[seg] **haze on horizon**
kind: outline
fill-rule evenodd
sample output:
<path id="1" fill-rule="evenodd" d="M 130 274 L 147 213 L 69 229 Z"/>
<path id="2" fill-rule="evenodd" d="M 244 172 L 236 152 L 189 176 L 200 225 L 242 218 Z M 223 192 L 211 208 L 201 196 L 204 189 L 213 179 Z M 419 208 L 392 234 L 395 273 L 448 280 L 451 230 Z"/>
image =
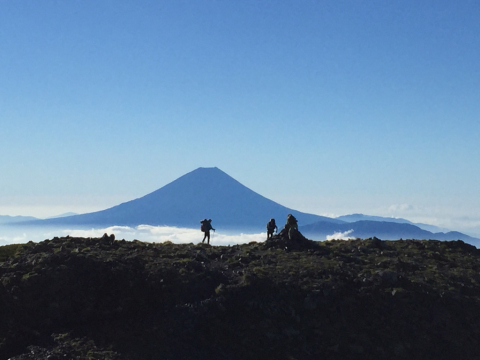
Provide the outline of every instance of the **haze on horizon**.
<path id="1" fill-rule="evenodd" d="M 156 1 L 128 2 L 100 1 L 65 2 L 28 0 L 20 2 L 0 2 L 0 121 L 2 128 L 0 135 L 0 214 L 48 217 L 67 212 L 85 213 L 104 209 L 152 192 L 199 166 L 216 166 L 261 195 L 299 211 L 331 216 L 355 213 L 406 218 L 480 236 L 480 148 L 477 143 L 480 136 L 480 4 L 474 1 L 448 2 L 435 1 L 390 3 L 376 1 L 272 2 Z"/>

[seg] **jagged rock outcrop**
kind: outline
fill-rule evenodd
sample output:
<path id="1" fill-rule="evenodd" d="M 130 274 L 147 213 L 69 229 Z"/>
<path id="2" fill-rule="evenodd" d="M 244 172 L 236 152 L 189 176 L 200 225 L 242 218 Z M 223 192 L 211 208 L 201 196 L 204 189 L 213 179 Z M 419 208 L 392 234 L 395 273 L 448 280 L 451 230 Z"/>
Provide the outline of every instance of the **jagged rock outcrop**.
<path id="1" fill-rule="evenodd" d="M 292 233 L 290 238 L 288 234 L 288 230 L 284 227 L 278 234 L 266 240 L 264 244 L 264 248 L 273 248 L 282 249 L 286 251 L 291 251 L 295 250 L 299 251 L 319 248 L 319 243 L 314 241 L 309 240 L 303 236 L 303 234 L 297 230 Z"/>
<path id="2" fill-rule="evenodd" d="M 480 251 L 460 241 L 452 242 L 410 240 L 384 241 L 374 238 L 363 240 L 312 242 L 299 234 L 291 240 L 281 233 L 266 242 L 217 247 L 204 244 L 151 244 L 135 241 L 116 240 L 109 236 L 98 238 L 56 238 L 41 242 L 0 248 L 0 358 L 16 360 L 37 359 L 299 359 L 449 359 L 453 358 L 474 359 L 480 357 Z"/>

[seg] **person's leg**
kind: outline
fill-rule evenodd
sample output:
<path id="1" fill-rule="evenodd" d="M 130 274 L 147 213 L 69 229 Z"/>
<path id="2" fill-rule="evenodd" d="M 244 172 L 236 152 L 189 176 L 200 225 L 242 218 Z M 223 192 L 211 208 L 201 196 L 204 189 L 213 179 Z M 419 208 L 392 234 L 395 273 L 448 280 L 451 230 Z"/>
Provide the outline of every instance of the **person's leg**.
<path id="1" fill-rule="evenodd" d="M 207 242 L 209 245 L 210 239 L 210 233 L 208 230 L 207 234 L 207 238 L 208 238 Z"/>
<path id="2" fill-rule="evenodd" d="M 203 238 L 202 242 L 203 244 L 207 236 L 207 232 L 204 233 L 204 238 Z"/>

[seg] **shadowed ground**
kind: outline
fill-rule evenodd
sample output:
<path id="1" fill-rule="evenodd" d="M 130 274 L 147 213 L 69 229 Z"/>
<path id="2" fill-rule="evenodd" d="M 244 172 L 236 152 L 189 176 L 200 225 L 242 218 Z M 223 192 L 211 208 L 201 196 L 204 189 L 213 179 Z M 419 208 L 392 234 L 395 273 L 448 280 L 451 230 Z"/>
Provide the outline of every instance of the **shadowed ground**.
<path id="1" fill-rule="evenodd" d="M 58 238 L 38 243 L 0 247 L 0 347 L 0 358 L 27 359 L 98 359 L 426 359 L 479 358 L 480 321 L 480 257 L 477 249 L 460 241 L 452 242 L 407 240 L 383 241 L 376 239 L 316 242 L 308 240 L 299 234 L 293 241 L 279 234 L 267 242 L 223 247 L 189 244 L 183 245 L 119 241 L 107 236 L 93 239 L 77 238 Z"/>

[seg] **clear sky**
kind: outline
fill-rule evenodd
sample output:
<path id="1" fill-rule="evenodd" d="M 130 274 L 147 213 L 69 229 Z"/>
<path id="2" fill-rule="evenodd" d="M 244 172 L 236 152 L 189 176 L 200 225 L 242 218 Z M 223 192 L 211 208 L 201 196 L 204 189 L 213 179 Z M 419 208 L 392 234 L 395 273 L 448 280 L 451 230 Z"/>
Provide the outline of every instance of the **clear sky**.
<path id="1" fill-rule="evenodd" d="M 86 212 L 104 209 L 154 191 L 197 167 L 216 166 L 253 190 L 281 204 L 298 210 L 333 216 L 358 212 L 374 215 L 403 217 L 480 235 L 480 2 L 476 0 L 374 1 L 253 0 L 231 1 L 16 0 L 0 0 L 0 215 L 54 216 L 67 211 Z"/>

